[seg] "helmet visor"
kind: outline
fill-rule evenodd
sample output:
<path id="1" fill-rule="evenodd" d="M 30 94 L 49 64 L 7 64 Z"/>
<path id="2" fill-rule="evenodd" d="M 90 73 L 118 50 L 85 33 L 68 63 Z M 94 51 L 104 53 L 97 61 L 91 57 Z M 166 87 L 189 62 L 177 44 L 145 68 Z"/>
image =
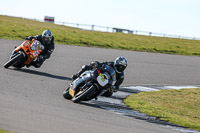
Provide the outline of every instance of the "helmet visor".
<path id="1" fill-rule="evenodd" d="M 123 72 L 125 70 L 126 66 L 119 64 L 115 66 L 117 67 L 116 68 L 118 72 Z"/>
<path id="2" fill-rule="evenodd" d="M 45 37 L 43 38 L 45 42 L 51 41 L 50 40 L 50 39 Z"/>
<path id="3" fill-rule="evenodd" d="M 48 44 L 51 42 L 51 38 L 45 37 L 43 37 L 43 41 Z"/>

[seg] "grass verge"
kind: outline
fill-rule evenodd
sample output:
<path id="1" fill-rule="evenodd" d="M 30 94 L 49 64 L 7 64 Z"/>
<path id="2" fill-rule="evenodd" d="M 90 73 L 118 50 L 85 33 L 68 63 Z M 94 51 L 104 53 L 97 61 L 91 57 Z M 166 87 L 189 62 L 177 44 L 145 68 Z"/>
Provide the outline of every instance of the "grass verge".
<path id="1" fill-rule="evenodd" d="M 120 49 L 138 51 L 152 52 L 161 53 L 175 54 L 186 55 L 191 55 L 200 56 L 200 40 L 196 40 L 178 39 L 173 38 L 155 37 L 138 35 L 118 33 L 108 33 L 104 32 L 88 31 L 70 27 L 48 23 L 41 22 L 20 18 L 4 16 L 0 15 L 0 38 L 4 39 L 8 39 L 21 40 L 26 37 L 31 35 L 34 36 L 38 34 L 41 34 L 43 30 L 48 29 L 52 31 L 55 38 L 55 42 L 61 44 L 78 45 L 83 46 L 102 47 L 107 48 Z"/>
<path id="2" fill-rule="evenodd" d="M 196 130 L 200 130 L 200 88 L 196 88 L 198 89 L 191 89 L 171 90 L 164 90 L 152 92 L 143 92 L 135 94 L 132 95 L 127 97 L 124 101 L 125 105 L 126 104 L 133 109 L 149 115 L 154 116 L 166 121 Z"/>
<path id="3" fill-rule="evenodd" d="M 15 132 L 11 132 L 0 129 L 0 133 L 13 133 Z"/>

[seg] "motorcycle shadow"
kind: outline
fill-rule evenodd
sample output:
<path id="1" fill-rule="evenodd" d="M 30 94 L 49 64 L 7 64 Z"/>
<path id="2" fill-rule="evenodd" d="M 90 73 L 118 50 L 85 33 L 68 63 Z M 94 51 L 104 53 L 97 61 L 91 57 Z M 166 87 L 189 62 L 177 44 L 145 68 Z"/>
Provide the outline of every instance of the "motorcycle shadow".
<path id="1" fill-rule="evenodd" d="M 43 76 L 56 79 L 63 80 L 67 80 L 71 81 L 72 79 L 70 77 L 66 77 L 57 75 L 49 74 L 51 73 L 42 72 L 34 70 L 21 68 L 22 69 L 14 69 L 14 70 L 27 73 L 36 75 Z"/>

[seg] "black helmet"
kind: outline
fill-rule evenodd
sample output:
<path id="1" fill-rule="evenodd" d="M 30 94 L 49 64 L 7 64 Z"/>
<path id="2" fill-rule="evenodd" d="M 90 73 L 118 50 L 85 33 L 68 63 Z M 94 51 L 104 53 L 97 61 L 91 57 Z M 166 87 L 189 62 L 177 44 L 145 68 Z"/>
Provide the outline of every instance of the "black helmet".
<path id="1" fill-rule="evenodd" d="M 50 44 L 50 43 L 52 39 L 52 32 L 50 30 L 47 30 L 43 31 L 42 35 L 42 39 L 45 44 Z"/>
<path id="2" fill-rule="evenodd" d="M 116 72 L 118 73 L 122 73 L 126 68 L 128 63 L 126 58 L 121 56 L 120 56 L 116 58 L 114 62 L 114 67 Z"/>

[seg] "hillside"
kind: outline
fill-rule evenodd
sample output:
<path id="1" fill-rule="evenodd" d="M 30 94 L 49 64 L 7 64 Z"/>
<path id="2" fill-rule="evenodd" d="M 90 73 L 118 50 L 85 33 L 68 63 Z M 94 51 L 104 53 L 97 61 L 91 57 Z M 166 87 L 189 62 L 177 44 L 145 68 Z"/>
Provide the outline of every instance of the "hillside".
<path id="1" fill-rule="evenodd" d="M 3 39 L 21 40 L 26 37 L 31 35 L 34 36 L 38 34 L 41 34 L 43 30 L 47 29 L 51 30 L 55 38 L 55 43 L 61 44 L 74 45 L 109 48 L 139 51 L 153 52 L 162 53 L 174 54 L 187 55 L 191 55 L 200 56 L 200 40 L 175 39 L 175 38 L 154 37 L 130 34 L 118 33 L 112 33 L 92 31 L 88 31 L 55 24 L 35 21 L 21 18 L 5 16 L 0 15 L 0 38 Z"/>

